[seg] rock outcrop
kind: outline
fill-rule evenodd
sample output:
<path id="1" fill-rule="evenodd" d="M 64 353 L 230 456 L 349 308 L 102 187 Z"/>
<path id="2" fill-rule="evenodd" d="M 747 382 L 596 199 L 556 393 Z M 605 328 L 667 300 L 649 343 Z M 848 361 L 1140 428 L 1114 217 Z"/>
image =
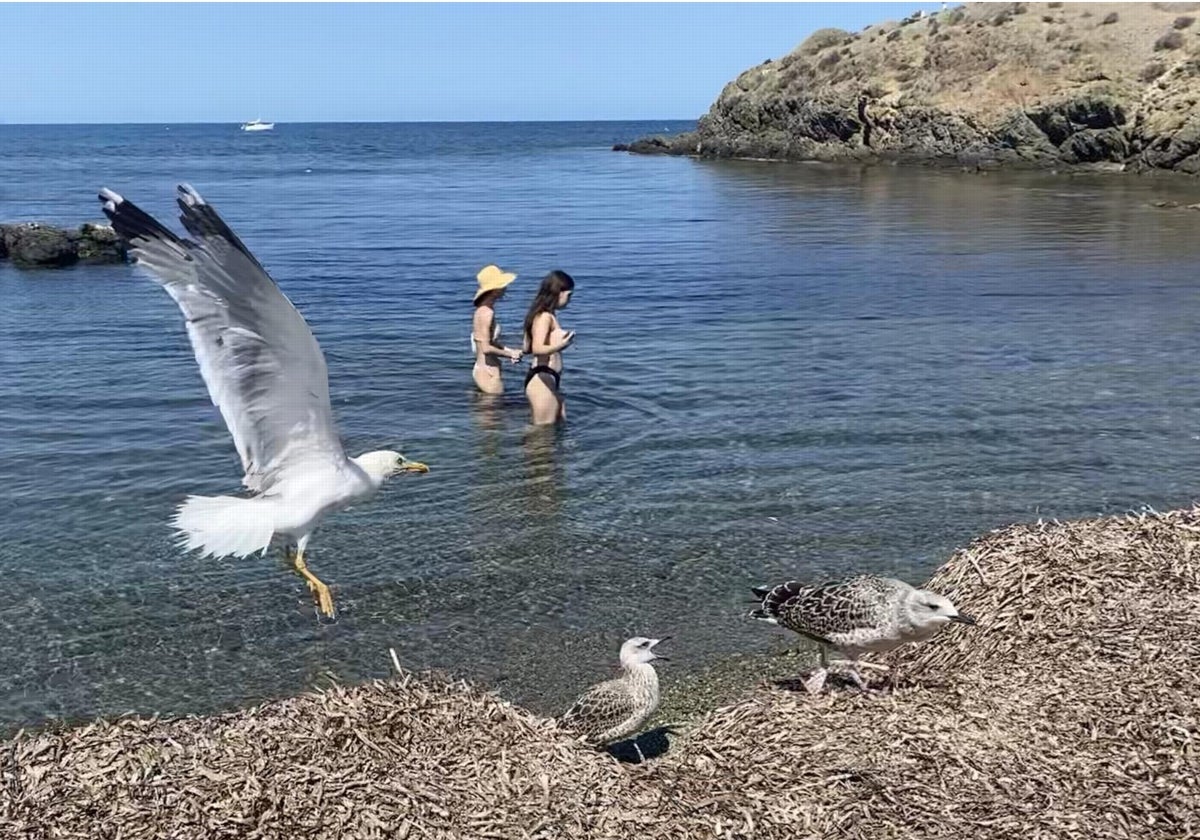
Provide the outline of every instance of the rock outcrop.
<path id="1" fill-rule="evenodd" d="M 0 259 L 7 258 L 20 268 L 49 268 L 70 266 L 78 263 L 93 264 L 126 262 L 128 246 L 107 224 L 84 223 L 77 231 L 33 222 L 0 225 Z"/>
<path id="2" fill-rule="evenodd" d="M 693 133 L 647 138 L 613 148 L 635 152 L 747 158 L 864 162 L 891 160 L 984 167 L 1093 168 L 1134 171 L 1163 169 L 1200 174 L 1200 29 L 1191 13 L 1200 16 L 1200 3 L 977 3 L 868 27 L 858 34 L 835 29 L 820 29 L 786 57 L 751 68 L 727 85 Z"/>

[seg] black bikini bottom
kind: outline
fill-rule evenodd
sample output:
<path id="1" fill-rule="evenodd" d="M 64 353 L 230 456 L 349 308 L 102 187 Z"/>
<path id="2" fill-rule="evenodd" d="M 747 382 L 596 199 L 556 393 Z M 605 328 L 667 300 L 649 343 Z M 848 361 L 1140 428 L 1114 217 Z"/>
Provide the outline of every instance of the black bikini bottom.
<path id="1" fill-rule="evenodd" d="M 540 373 L 546 373 L 551 375 L 554 379 L 554 387 L 556 391 L 559 390 L 561 378 L 560 372 L 548 366 L 543 365 L 539 365 L 531 368 L 527 373 L 524 382 L 524 387 L 527 388 L 531 380 Z"/>

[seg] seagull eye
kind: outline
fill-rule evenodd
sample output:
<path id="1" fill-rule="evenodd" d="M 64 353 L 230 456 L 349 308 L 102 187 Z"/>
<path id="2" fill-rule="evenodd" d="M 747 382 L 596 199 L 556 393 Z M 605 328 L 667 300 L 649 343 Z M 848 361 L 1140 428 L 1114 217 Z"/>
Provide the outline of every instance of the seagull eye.
<path id="1" fill-rule="evenodd" d="M 935 612 L 938 611 L 939 607 L 937 604 L 930 603 L 926 603 L 925 607 L 926 606 L 931 610 Z"/>

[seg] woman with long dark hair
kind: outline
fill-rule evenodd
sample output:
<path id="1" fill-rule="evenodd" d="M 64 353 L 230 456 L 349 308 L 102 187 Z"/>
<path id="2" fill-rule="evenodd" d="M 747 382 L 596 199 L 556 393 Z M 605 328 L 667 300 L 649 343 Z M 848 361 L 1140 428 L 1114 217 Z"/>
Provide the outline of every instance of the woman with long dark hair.
<path id="1" fill-rule="evenodd" d="M 550 425 L 565 418 L 565 404 L 560 391 L 562 364 L 561 352 L 573 342 L 575 332 L 561 329 L 556 312 L 568 305 L 575 285 L 574 280 L 563 271 L 555 270 L 546 275 L 526 316 L 524 325 L 525 351 L 534 355 L 532 365 L 526 376 L 524 389 L 530 403 L 534 425 Z"/>

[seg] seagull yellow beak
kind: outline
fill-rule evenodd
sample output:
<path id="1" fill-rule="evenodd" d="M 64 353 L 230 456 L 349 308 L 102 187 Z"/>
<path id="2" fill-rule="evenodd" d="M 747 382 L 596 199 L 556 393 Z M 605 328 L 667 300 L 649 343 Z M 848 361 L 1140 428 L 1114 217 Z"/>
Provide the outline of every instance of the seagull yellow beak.
<path id="1" fill-rule="evenodd" d="M 400 469 L 406 472 L 427 473 L 429 472 L 429 468 L 426 464 L 419 462 L 405 459 L 400 465 Z"/>

